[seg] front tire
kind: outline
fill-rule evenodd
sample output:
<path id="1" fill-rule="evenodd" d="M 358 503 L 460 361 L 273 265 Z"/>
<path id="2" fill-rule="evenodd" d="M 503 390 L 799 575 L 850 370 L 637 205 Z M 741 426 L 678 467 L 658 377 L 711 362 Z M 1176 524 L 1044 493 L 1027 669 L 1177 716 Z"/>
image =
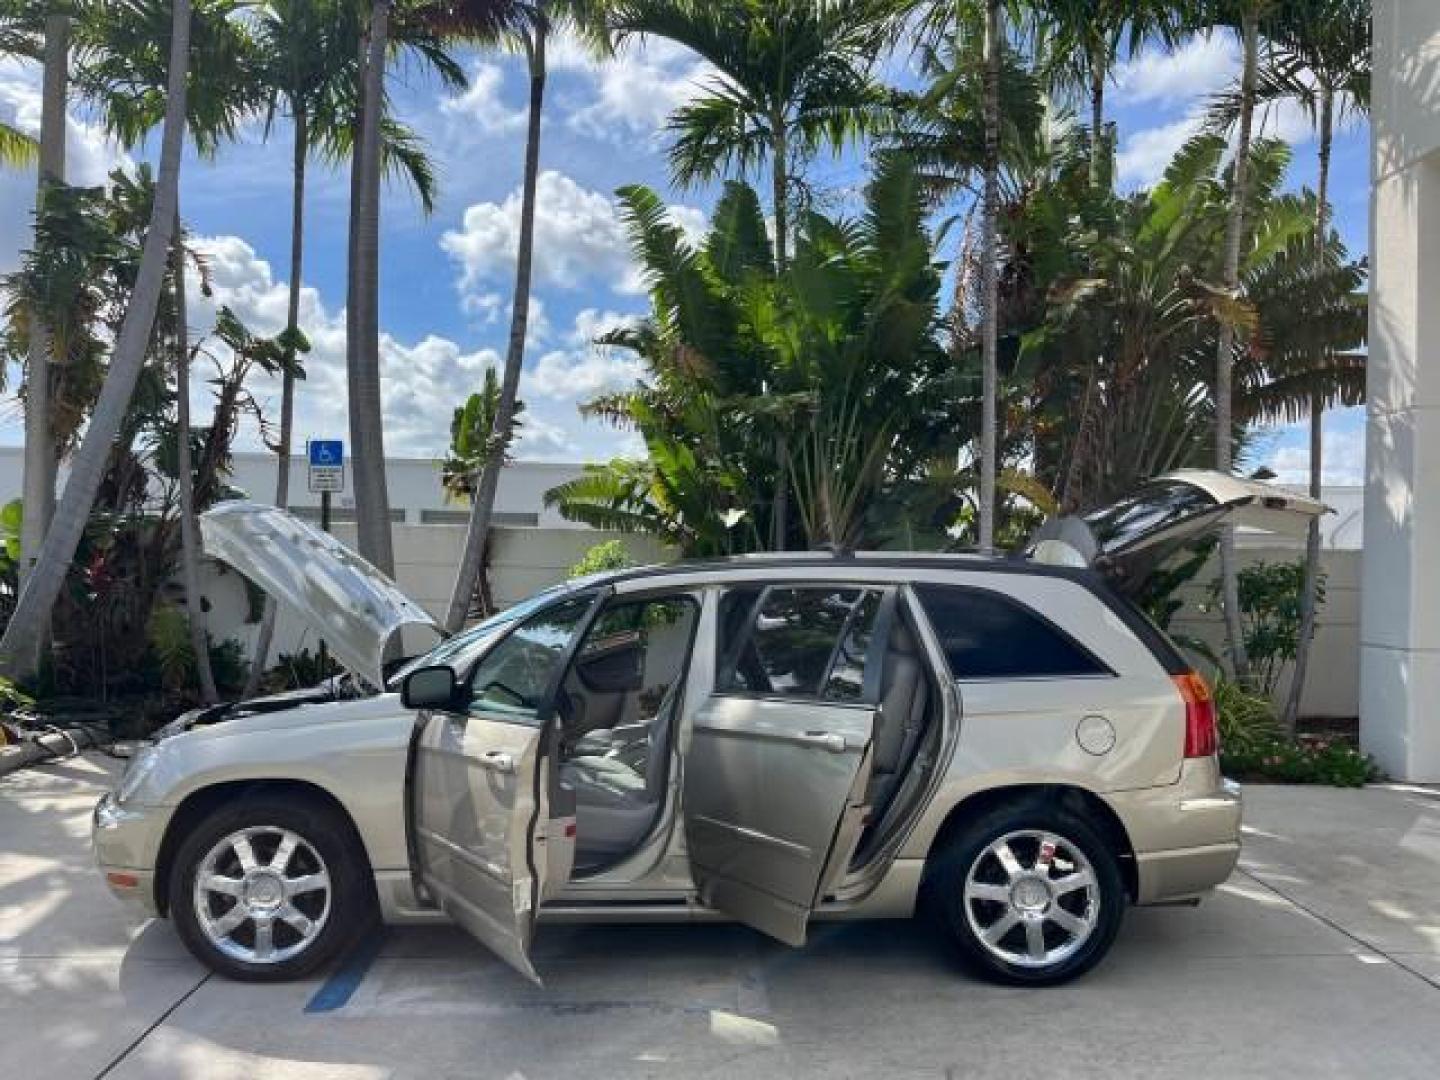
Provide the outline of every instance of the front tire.
<path id="1" fill-rule="evenodd" d="M 192 954 L 219 974 L 242 981 L 281 981 L 305 976 L 333 959 L 373 922 L 374 897 L 365 877 L 366 860 L 347 822 L 331 809 L 311 802 L 259 799 L 222 807 L 203 820 L 181 843 L 174 862 L 169 885 L 170 913 L 180 937 Z"/>
<path id="2" fill-rule="evenodd" d="M 1126 894 L 1116 856 L 1097 830 L 1082 817 L 1045 801 L 998 807 L 964 828 L 940 855 L 930 886 L 929 901 L 965 963 L 990 980 L 1010 985 L 1049 986 L 1072 980 L 1095 966 L 1110 949 L 1122 921 Z"/>

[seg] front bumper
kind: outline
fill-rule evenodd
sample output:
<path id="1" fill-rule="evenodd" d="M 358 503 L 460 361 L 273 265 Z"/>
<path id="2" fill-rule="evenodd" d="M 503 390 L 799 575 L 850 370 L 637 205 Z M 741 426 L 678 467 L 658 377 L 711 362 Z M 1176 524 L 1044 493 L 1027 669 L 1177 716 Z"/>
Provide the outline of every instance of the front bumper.
<path id="1" fill-rule="evenodd" d="M 110 891 L 127 904 L 148 915 L 158 915 L 154 886 L 155 838 L 158 832 L 154 808 L 123 807 L 116 802 L 113 793 L 107 792 L 97 804 L 92 816 L 92 838 L 96 862 Z"/>
<path id="2" fill-rule="evenodd" d="M 1126 829 L 1136 854 L 1138 904 L 1175 902 L 1197 897 L 1227 880 L 1239 858 L 1242 799 L 1239 785 L 1222 777 L 1215 759 L 1186 760 L 1178 785 L 1110 795 L 1109 800 Z"/>

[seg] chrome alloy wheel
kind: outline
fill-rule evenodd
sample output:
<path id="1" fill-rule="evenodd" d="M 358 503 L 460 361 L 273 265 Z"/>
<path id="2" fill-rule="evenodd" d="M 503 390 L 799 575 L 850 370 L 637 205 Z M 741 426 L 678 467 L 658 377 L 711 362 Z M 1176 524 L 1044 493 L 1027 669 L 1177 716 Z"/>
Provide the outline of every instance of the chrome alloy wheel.
<path id="1" fill-rule="evenodd" d="M 276 964 L 302 953 L 321 934 L 333 906 L 330 873 L 315 847 L 293 831 L 276 826 L 254 826 L 233 833 L 218 841 L 203 858 L 195 877 L 193 901 L 199 927 L 214 947 L 235 960 L 252 964 Z"/>
<path id="2" fill-rule="evenodd" d="M 963 904 L 968 925 L 982 947 L 1003 962 L 1020 967 L 1041 968 L 1059 964 L 1077 952 L 1091 936 L 1097 925 L 1100 906 L 1100 888 L 1090 861 L 1074 843 L 1054 833 L 1041 830 L 1018 830 L 1006 834 L 979 851 L 965 878 Z"/>

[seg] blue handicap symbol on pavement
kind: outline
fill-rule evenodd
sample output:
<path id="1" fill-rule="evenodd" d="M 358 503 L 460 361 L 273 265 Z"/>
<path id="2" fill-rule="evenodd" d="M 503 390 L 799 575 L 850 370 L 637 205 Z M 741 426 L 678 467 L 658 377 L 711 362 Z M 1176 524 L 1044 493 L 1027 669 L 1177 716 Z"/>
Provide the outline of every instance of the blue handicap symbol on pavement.
<path id="1" fill-rule="evenodd" d="M 309 453 L 309 465 L 314 466 L 339 466 L 343 464 L 343 442 L 339 440 L 313 440 L 308 443 Z"/>

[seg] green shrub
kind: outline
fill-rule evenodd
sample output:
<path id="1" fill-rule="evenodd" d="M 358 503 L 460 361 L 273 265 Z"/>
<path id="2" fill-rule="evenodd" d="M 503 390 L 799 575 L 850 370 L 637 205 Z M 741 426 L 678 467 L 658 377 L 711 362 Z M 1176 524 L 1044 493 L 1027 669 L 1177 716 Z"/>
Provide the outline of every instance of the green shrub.
<path id="1" fill-rule="evenodd" d="M 1222 743 L 1221 758 L 1223 771 L 1238 778 L 1289 783 L 1323 784 L 1341 787 L 1359 787 L 1381 776 L 1372 758 L 1345 742 L 1331 739 L 1303 739 L 1291 740 L 1276 736 L 1248 747 L 1228 749 Z"/>
<path id="2" fill-rule="evenodd" d="M 1273 704 L 1267 696 L 1248 691 L 1232 681 L 1221 678 L 1214 687 L 1222 769 L 1228 775 L 1247 780 L 1357 787 L 1380 776 L 1372 760 L 1344 741 L 1331 738 L 1287 738 L 1280 727 Z"/>
<path id="3" fill-rule="evenodd" d="M 1247 753 L 1270 743 L 1280 735 L 1280 729 L 1273 704 L 1268 697 L 1248 691 L 1234 681 L 1221 677 L 1216 681 L 1213 690 L 1217 712 L 1217 720 L 1222 754 L 1231 751 Z"/>
<path id="4" fill-rule="evenodd" d="M 211 672 L 221 697 L 233 696 L 242 690 L 247 679 L 250 663 L 247 657 L 244 644 L 236 639 L 230 638 L 218 643 L 208 638 Z"/>
<path id="5" fill-rule="evenodd" d="M 295 653 L 278 655 L 275 666 L 266 672 L 262 680 L 262 688 L 267 692 L 272 693 L 295 689 L 303 689 L 319 685 L 325 678 L 338 674 L 342 669 L 327 652 L 322 665 L 320 656 L 306 648 L 301 648 Z"/>
<path id="6" fill-rule="evenodd" d="M 571 567 L 568 577 L 577 578 L 606 571 L 622 570 L 638 565 L 624 543 L 619 540 L 611 540 L 591 546 L 578 562 Z"/>

